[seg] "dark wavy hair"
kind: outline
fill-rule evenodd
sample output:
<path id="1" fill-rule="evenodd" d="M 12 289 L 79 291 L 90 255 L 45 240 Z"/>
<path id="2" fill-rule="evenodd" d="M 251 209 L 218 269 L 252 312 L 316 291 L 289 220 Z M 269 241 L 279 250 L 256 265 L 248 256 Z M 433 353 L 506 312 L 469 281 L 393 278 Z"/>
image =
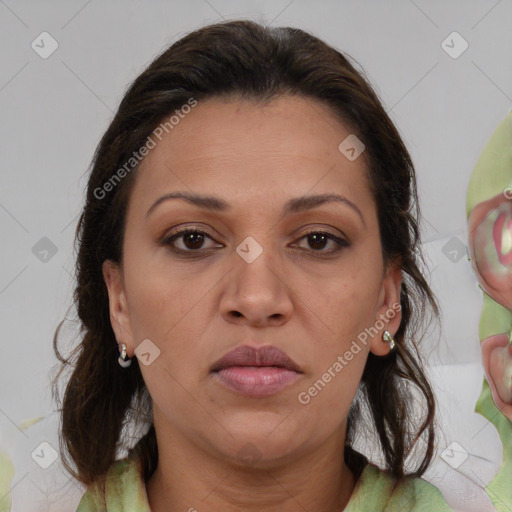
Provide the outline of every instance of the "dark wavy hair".
<path id="1" fill-rule="evenodd" d="M 348 417 L 345 460 L 354 467 L 354 451 L 350 448 L 359 433 L 374 432 L 380 444 L 383 466 L 399 478 L 422 475 L 431 463 L 435 449 L 435 401 L 417 346 L 420 328 L 428 316 L 440 317 L 437 302 L 420 268 L 424 263 L 419 244 L 419 213 L 414 166 L 404 143 L 362 70 L 358 71 L 346 56 L 314 36 L 296 28 L 263 26 L 252 21 L 236 20 L 207 26 L 192 32 L 173 44 L 157 57 L 129 87 L 91 162 L 86 199 L 76 230 L 76 286 L 73 297 L 79 319 L 81 341 L 67 358 L 63 358 L 56 345 L 62 321 L 55 332 L 54 349 L 58 359 L 59 372 L 53 381 L 52 393 L 60 408 L 60 445 L 64 466 L 76 478 L 86 485 L 102 481 L 121 447 L 141 457 L 145 480 L 151 476 L 159 461 L 155 431 L 152 421 L 152 404 L 136 358 L 129 369 L 121 369 L 117 362 L 118 347 L 110 321 L 107 289 L 102 276 L 102 263 L 108 259 L 120 263 L 127 203 L 137 170 L 137 165 L 106 192 L 105 184 L 144 144 L 148 137 L 161 122 L 191 99 L 230 98 L 265 102 L 282 95 L 296 95 L 321 102 L 364 143 L 369 182 L 377 208 L 384 263 L 399 260 L 403 276 L 400 298 L 402 321 L 394 337 L 398 348 L 385 358 L 369 354 L 358 391 Z M 124 429 L 143 418 L 150 428 L 131 445 Z M 61 401 L 57 385 L 60 375 L 69 365 L 72 369 Z M 416 461 L 409 471 L 409 456 Z"/>

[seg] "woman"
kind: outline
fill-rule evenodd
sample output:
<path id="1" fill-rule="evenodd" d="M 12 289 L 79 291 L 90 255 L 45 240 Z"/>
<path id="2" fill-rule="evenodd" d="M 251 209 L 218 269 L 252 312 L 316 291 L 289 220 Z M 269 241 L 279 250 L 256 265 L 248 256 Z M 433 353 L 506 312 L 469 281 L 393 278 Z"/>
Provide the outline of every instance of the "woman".
<path id="1" fill-rule="evenodd" d="M 172 45 L 133 82 L 98 147 L 89 180 L 86 203 L 77 230 L 78 249 L 76 303 L 84 334 L 62 403 L 62 451 L 69 454 L 68 470 L 88 487 L 77 511 L 262 510 L 275 511 L 450 510 L 439 491 L 421 478 L 434 456 L 434 399 L 416 348 L 418 329 L 427 312 L 424 303 L 437 314 L 436 301 L 418 266 L 418 215 L 414 168 L 403 142 L 369 84 L 342 54 L 300 29 L 264 27 L 249 21 L 232 21 L 198 29 Z M 351 446 L 375 435 L 382 452 L 370 462 Z M 145 421 L 149 428 L 143 437 L 126 432 Z M 423 398 L 418 410 L 411 396 L 416 390 Z M 116 460 L 118 448 L 128 449 L 127 457 Z"/>

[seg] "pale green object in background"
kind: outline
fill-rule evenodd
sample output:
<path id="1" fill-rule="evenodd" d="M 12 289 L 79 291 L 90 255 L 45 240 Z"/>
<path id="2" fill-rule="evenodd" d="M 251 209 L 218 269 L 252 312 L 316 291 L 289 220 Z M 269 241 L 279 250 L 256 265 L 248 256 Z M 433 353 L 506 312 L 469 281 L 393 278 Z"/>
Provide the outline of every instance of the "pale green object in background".
<path id="1" fill-rule="evenodd" d="M 508 187 L 512 187 L 512 112 L 510 112 L 494 132 L 485 147 L 475 166 L 468 188 L 466 211 L 468 217 L 475 206 L 503 193 Z M 484 379 L 481 393 L 474 410 L 492 423 L 498 431 L 503 447 L 503 463 L 498 473 L 485 489 L 498 512 L 510 512 L 510 504 L 512 504 L 512 423 L 500 411 L 495 405 L 488 382 Z M 496 334 L 509 333 L 512 326 L 512 313 L 496 302 L 482 290 L 484 299 L 483 307 L 479 327 L 479 338 L 481 342 L 485 339 Z"/>
<path id="2" fill-rule="evenodd" d="M 11 459 L 7 453 L 1 450 L 0 451 L 0 512 L 11 512 L 12 503 L 11 488 L 15 472 L 15 467 Z M 32 419 L 26 420 L 17 425 L 18 429 L 24 430 L 44 419 L 44 417 L 38 417 Z"/>
<path id="3" fill-rule="evenodd" d="M 507 188 L 512 186 L 512 110 L 499 125 L 487 143 L 476 164 L 472 174 L 468 188 L 466 207 L 467 218 L 476 205 L 493 197 L 501 193 Z"/>
<path id="4" fill-rule="evenodd" d="M 10 490 L 15 472 L 14 464 L 6 452 L 0 451 L 0 512 L 10 512 L 12 503 L 11 500 Z"/>

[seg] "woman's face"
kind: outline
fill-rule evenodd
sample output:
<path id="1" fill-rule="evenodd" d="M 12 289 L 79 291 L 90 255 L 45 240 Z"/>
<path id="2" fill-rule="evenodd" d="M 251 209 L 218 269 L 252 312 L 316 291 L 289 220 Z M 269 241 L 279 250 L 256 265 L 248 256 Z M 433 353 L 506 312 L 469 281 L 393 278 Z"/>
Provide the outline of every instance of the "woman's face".
<path id="1" fill-rule="evenodd" d="M 154 419 L 159 442 L 186 443 L 225 460 L 271 465 L 344 440 L 346 418 L 357 389 L 369 350 L 380 356 L 389 352 L 381 333 L 386 329 L 395 334 L 400 322 L 399 303 L 400 269 L 383 267 L 376 206 L 366 178 L 364 154 L 351 161 L 337 147 L 351 134 L 320 102 L 285 95 L 265 106 L 242 100 L 223 101 L 216 99 L 201 101 L 148 153 L 141 165 L 128 204 L 121 268 L 106 261 L 103 268 L 109 291 L 112 324 L 118 341 L 127 344 L 129 357 L 137 349 L 140 369 L 153 401 Z M 218 359 L 239 346 L 278 348 L 297 364 L 295 370 L 274 367 L 264 358 L 252 363 L 241 356 L 220 372 L 213 371 Z M 197 204 L 184 199 L 161 198 L 177 192 L 217 199 Z M 343 200 L 319 202 L 305 199 L 324 194 L 338 194 Z M 182 235 L 170 240 L 177 228 L 203 231 L 208 235 Z"/>

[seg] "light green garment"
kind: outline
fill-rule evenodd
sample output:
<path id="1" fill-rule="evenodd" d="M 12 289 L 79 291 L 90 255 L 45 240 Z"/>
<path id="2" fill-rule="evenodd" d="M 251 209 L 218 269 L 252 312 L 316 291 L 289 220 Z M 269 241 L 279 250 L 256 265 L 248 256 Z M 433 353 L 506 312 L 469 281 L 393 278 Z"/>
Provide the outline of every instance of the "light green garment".
<path id="1" fill-rule="evenodd" d="M 437 488 L 420 478 L 409 478 L 397 487 L 395 478 L 388 472 L 384 472 L 369 464 L 365 468 L 355 487 L 350 500 L 343 512 L 439 512 L 452 511 Z M 76 512 L 151 512 L 140 467 L 139 459 L 127 458 L 115 462 L 112 466 L 107 478 L 106 489 L 106 496 L 102 497 L 99 492 L 94 486 L 90 486 L 80 502 Z"/>

